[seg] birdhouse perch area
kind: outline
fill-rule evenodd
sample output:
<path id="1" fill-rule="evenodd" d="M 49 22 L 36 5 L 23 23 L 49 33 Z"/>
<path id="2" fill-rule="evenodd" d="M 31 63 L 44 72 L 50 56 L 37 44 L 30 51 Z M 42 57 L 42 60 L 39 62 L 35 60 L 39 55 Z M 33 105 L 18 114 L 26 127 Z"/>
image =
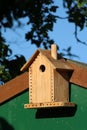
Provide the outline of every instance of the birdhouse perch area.
<path id="1" fill-rule="evenodd" d="M 69 101 L 69 81 L 73 72 L 73 68 L 64 60 L 66 59 L 60 58 L 59 54 L 57 54 L 57 49 L 56 45 L 53 44 L 51 48 L 51 50 L 42 50 L 40 49 L 36 51 L 30 59 L 21 69 L 23 71 L 28 70 L 29 72 L 29 104 L 25 104 L 24 107 L 27 108 L 38 108 L 55 107 L 74 107 L 75 105 L 74 103 L 70 102 Z M 58 60 L 57 58 L 58 57 Z"/>

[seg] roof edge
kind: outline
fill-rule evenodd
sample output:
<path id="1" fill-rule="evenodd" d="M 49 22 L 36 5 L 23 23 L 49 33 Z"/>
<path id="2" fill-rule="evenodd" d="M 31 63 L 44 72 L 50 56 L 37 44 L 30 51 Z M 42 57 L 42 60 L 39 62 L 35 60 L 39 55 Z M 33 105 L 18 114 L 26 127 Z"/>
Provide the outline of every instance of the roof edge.
<path id="1" fill-rule="evenodd" d="M 43 52 L 50 52 L 50 50 L 39 49 L 38 48 L 35 52 L 30 58 L 23 66 L 20 70 L 21 71 L 26 71 L 27 69 L 32 63 L 40 52 L 41 53 L 43 54 Z"/>
<path id="2" fill-rule="evenodd" d="M 35 51 L 35 52 L 30 58 L 23 66 L 20 70 L 21 71 L 26 71 L 29 66 L 31 65 L 33 61 L 39 53 L 41 51 L 39 49 Z"/>
<path id="3" fill-rule="evenodd" d="M 5 101 L 9 100 L 15 96 L 21 93 L 22 92 L 23 92 L 28 89 L 29 89 L 28 73 L 28 72 L 26 72 L 22 74 L 11 80 L 4 84 L 5 85 L 0 86 L 0 104 L 4 103 Z"/>

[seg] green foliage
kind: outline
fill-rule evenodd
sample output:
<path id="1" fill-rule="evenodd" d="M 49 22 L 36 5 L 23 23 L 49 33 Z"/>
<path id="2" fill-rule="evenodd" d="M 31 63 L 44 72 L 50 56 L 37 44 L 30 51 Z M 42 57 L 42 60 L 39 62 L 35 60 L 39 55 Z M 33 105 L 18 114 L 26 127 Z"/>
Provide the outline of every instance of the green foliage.
<path id="1" fill-rule="evenodd" d="M 31 41 L 31 44 L 35 44 L 38 48 L 41 44 L 46 48 L 47 48 L 54 42 L 53 39 L 50 38 L 48 34 L 49 31 L 53 31 L 53 26 L 56 21 L 58 17 L 55 14 L 58 7 L 58 5 L 54 5 L 54 0 L 32 0 L 34 1 L 28 0 L 1 0 L 0 3 L 0 28 L 2 27 L 7 28 L 11 28 L 13 25 L 14 20 L 16 20 L 18 23 L 19 28 L 21 24 L 20 19 L 20 18 L 24 18 L 27 17 L 28 19 L 27 25 L 30 25 L 29 31 L 25 34 L 26 41 L 27 40 Z M 82 31 L 86 25 L 87 27 L 87 0 L 63 0 L 63 5 L 65 9 L 66 7 L 66 12 L 68 16 L 68 21 L 74 23 L 76 27 L 79 27 Z M 77 40 L 79 41 L 77 37 L 76 35 Z M 77 34 L 76 32 L 75 35 Z M 0 31 L 1 33 L 1 29 Z"/>
<path id="2" fill-rule="evenodd" d="M 74 23 L 75 25 L 75 38 L 76 38 L 78 42 L 80 42 L 84 44 L 86 44 L 86 43 L 80 40 L 77 35 L 78 34 L 77 31 L 77 27 L 81 28 L 80 29 L 80 31 L 84 29 L 85 26 L 86 28 L 87 24 L 86 26 L 87 22 L 87 1 L 85 0 L 63 0 L 63 5 L 64 7 L 67 11 L 66 12 L 68 16 L 68 21 Z"/>
<path id="3" fill-rule="evenodd" d="M 54 40 L 50 38 L 48 33 L 49 31 L 53 31 L 53 26 L 56 21 L 58 17 L 55 14 L 58 7 L 58 5 L 54 5 L 54 0 L 32 0 L 34 1 L 28 0 L 1 0 L 0 3 L 0 26 L 6 28 L 11 28 L 13 25 L 15 19 L 18 23 L 19 28 L 21 24 L 20 19 L 20 18 L 24 18 L 26 17 L 28 18 L 28 22 L 25 24 L 30 25 L 29 31 L 25 34 L 26 41 L 27 40 L 31 41 L 31 44 L 35 44 L 38 48 L 41 44 L 42 45 L 46 48 L 50 47 L 50 46 L 54 41 Z M 63 0 L 63 6 L 66 10 L 66 12 L 68 16 L 68 21 L 74 23 L 76 27 L 79 27 L 81 31 L 82 30 L 83 30 L 86 25 L 87 27 L 87 0 Z M 77 36 L 77 32 L 76 34 L 75 32 L 75 36 L 77 40 L 77 41 L 81 42 L 80 41 Z M 76 32 L 76 30 L 74 31 Z"/>
<path id="4" fill-rule="evenodd" d="M 80 7 L 80 8 L 86 5 L 87 5 L 87 0 L 77 0 L 78 7 Z"/>
<path id="5" fill-rule="evenodd" d="M 52 38 L 51 40 L 48 34 L 49 31 L 53 31 L 53 24 L 56 22 L 57 16 L 54 15 L 58 7 L 54 5 L 54 1 L 52 0 L 21 0 L 1 0 L 0 3 L 0 21 L 1 27 L 3 26 L 5 28 L 11 28 L 13 25 L 14 20 L 16 20 L 18 22 L 18 26 L 22 25 L 21 24 L 19 19 L 22 18 L 28 17 L 28 20 L 27 25 L 31 25 L 31 29 L 27 32 L 25 36 L 26 40 L 30 40 L 32 44 L 34 44 L 39 47 L 42 43 L 45 48 L 46 48 L 52 44 L 53 42 Z M 48 46 L 47 44 L 48 42 Z"/>
<path id="6" fill-rule="evenodd" d="M 48 48 L 49 45 L 53 43 L 53 40 L 49 38 L 48 32 L 53 30 L 53 24 L 56 22 L 57 16 L 54 15 L 55 11 L 56 13 L 57 6 L 54 6 L 54 4 L 53 0 L 32 0 L 34 1 L 28 0 L 1 0 L 0 3 L 0 81 L 6 82 L 11 79 L 15 77 L 15 76 L 20 74 L 20 69 L 25 62 L 25 58 L 24 57 L 20 55 L 21 56 L 15 55 L 11 60 L 12 51 L 9 47 L 9 46 L 5 44 L 5 41 L 2 35 L 2 28 L 6 29 L 7 28 L 12 28 L 14 23 L 14 19 L 18 24 L 18 26 L 19 28 L 22 23 L 20 22 L 20 18 L 28 18 L 28 22 L 26 24 L 31 26 L 30 30 L 25 35 L 26 40 L 30 40 L 32 44 L 35 44 L 38 48 L 42 43 L 45 48 Z"/>
<path id="7" fill-rule="evenodd" d="M 10 47 L 3 42 L 0 42 L 0 84 L 2 82 L 6 82 L 11 79 L 15 77 L 20 74 L 21 74 L 20 69 L 22 67 L 25 62 L 25 58 L 24 57 L 20 55 L 20 56 L 15 55 L 12 60 L 12 57 L 11 59 L 12 51 L 12 50 L 8 48 Z"/>
<path id="8" fill-rule="evenodd" d="M 84 3 L 87 3 L 83 1 L 85 0 L 80 1 L 82 0 L 69 0 L 71 1 L 67 0 L 63 0 L 64 2 L 64 8 L 68 9 L 67 10 L 68 18 L 69 22 L 71 22 L 75 23 L 75 25 L 80 27 L 81 31 L 84 27 L 86 21 L 87 23 L 87 15 L 83 14 L 85 13 L 86 10 L 87 12 L 87 4 Z"/>

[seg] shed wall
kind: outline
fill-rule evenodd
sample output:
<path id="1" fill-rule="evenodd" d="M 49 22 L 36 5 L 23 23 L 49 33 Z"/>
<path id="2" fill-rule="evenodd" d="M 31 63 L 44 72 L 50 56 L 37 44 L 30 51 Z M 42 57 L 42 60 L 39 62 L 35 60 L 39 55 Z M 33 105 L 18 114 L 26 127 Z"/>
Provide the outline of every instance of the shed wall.
<path id="1" fill-rule="evenodd" d="M 11 129 L 9 130 L 87 130 L 87 89 L 81 88 L 77 86 L 73 85 L 71 85 L 71 101 L 76 103 L 77 105 L 77 109 L 75 113 L 71 116 L 69 116 L 69 111 L 71 111 L 71 109 L 66 110 L 66 109 L 57 110 L 54 108 L 55 113 L 52 113 L 52 110 L 48 109 L 48 110 L 43 111 L 42 110 L 32 109 L 24 109 L 23 105 L 28 102 L 28 91 L 7 102 L 0 106 L 0 130 L 4 130 L 3 129 L 7 130 Z M 43 117 L 39 116 L 42 115 L 41 114 L 45 116 Z M 58 110 L 59 112 L 61 114 L 58 114 Z M 67 114 L 64 114 L 64 110 L 65 112 Z M 49 110 L 49 114 L 48 111 Z"/>

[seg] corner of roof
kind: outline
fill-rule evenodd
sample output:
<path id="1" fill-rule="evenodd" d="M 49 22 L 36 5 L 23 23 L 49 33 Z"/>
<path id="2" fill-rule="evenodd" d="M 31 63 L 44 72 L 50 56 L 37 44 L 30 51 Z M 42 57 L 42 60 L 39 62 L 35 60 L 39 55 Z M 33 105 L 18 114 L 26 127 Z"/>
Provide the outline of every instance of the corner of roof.
<path id="1" fill-rule="evenodd" d="M 85 63 L 73 60 L 67 59 L 68 62 L 72 64 L 86 68 L 87 68 L 87 64 Z"/>
<path id="2" fill-rule="evenodd" d="M 30 58 L 22 67 L 20 70 L 21 71 L 26 71 L 27 69 L 30 65 L 30 63 L 31 65 L 33 61 L 39 53 L 40 52 L 38 48 L 35 52 Z"/>
<path id="3" fill-rule="evenodd" d="M 48 55 L 46 54 L 50 54 L 50 50 L 37 49 L 33 55 L 31 57 L 23 66 L 20 70 L 21 71 L 26 71 L 27 69 L 32 63 L 39 53 L 41 53 L 46 56 Z"/>

